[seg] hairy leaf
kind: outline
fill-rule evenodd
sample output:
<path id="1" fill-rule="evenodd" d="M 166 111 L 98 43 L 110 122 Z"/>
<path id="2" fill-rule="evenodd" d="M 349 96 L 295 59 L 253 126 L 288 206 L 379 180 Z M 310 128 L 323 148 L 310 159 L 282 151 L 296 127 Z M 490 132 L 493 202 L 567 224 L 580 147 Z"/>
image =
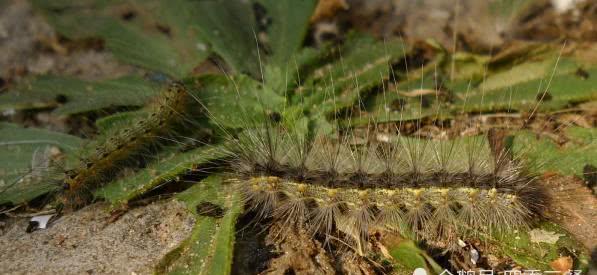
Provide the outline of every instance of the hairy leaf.
<path id="1" fill-rule="evenodd" d="M 575 59 L 567 57 L 558 58 L 552 50 L 549 56 L 542 52 L 543 59 L 539 61 L 528 61 L 515 66 L 505 67 L 502 63 L 496 71 L 491 71 L 487 67 L 460 62 L 456 62 L 457 79 L 449 81 L 451 68 L 448 63 L 445 67 L 448 71 L 441 71 L 442 56 L 438 55 L 437 60 L 428 64 L 420 72 L 420 78 L 413 74 L 406 79 L 389 85 L 365 101 L 365 108 L 369 113 L 352 119 L 349 124 L 354 125 L 366 124 L 372 120 L 377 122 L 409 120 L 430 117 L 448 118 L 463 113 L 511 110 L 530 111 L 535 109 L 539 111 L 556 110 L 570 104 L 594 100 L 597 96 L 595 86 L 597 79 L 593 75 L 597 73 L 595 67 L 583 68 Z M 469 60 L 478 60 L 470 56 Z"/>
<path id="2" fill-rule="evenodd" d="M 115 206 L 125 204 L 130 200 L 147 192 L 160 185 L 171 181 L 175 181 L 179 175 L 210 163 L 212 161 L 225 156 L 221 147 L 215 147 L 205 147 L 194 149 L 190 151 L 182 153 L 173 152 L 172 150 L 164 152 L 153 162 L 147 167 L 131 175 L 110 183 L 102 187 L 94 192 L 95 196 L 105 199 Z"/>
<path id="3" fill-rule="evenodd" d="M 267 87 L 249 77 L 244 76 L 240 76 L 228 78 L 214 75 L 215 76 L 206 76 L 195 79 L 190 79 L 186 80 L 187 86 L 195 90 L 199 100 L 207 109 L 212 122 L 218 125 L 233 128 L 252 127 L 251 123 L 259 123 L 263 116 L 273 112 L 281 112 L 285 103 L 284 98 L 277 94 Z"/>
<path id="4" fill-rule="evenodd" d="M 51 24 L 61 33 L 72 39 L 99 37 L 105 40 L 105 45 L 118 58 L 126 62 L 179 78 L 187 75 L 209 55 L 209 50 L 199 35 L 197 28 L 199 21 L 197 14 L 201 12 L 194 1 L 185 0 L 163 1 L 152 0 L 146 1 L 139 0 L 117 1 L 88 0 L 75 2 L 69 1 L 44 1 L 34 0 L 34 5 L 43 13 Z"/>
<path id="5" fill-rule="evenodd" d="M 535 172 L 539 173 L 546 172 L 555 172 L 564 175 L 574 175 L 581 176 L 583 172 L 583 168 L 586 164 L 597 166 L 597 129 L 591 128 L 570 127 L 565 129 L 564 134 L 570 140 L 565 145 L 561 146 L 557 145 L 554 141 L 544 137 L 540 138 L 536 135 L 528 131 L 523 131 L 519 132 L 514 135 L 513 146 L 512 150 L 523 158 Z"/>
<path id="6" fill-rule="evenodd" d="M 231 270 L 236 220 L 242 208 L 242 202 L 237 192 L 233 192 L 232 187 L 223 182 L 222 178 L 217 176 L 211 176 L 178 195 L 177 198 L 185 203 L 189 209 L 197 215 L 197 221 L 190 237 L 163 258 L 155 271 L 160 274 L 230 274 Z M 196 211 L 202 205 L 207 205 L 219 213 L 211 213 L 202 209 L 201 214 Z"/>
<path id="7" fill-rule="evenodd" d="M 288 0 L 260 0 L 265 9 L 267 20 L 271 20 L 271 24 L 268 28 L 268 39 L 270 43 L 271 51 L 269 63 L 278 67 L 285 71 L 288 70 L 293 71 L 294 65 L 293 59 L 295 54 L 299 49 L 302 43 L 307 30 L 309 19 L 315 7 L 317 1 L 313 0 L 294 1 Z"/>
<path id="8" fill-rule="evenodd" d="M 561 253 L 572 253 L 577 260 L 573 269 L 582 270 L 586 271 L 589 261 L 588 256 L 585 251 L 578 249 L 583 247 L 578 243 L 564 230 L 556 224 L 548 222 L 544 222 L 535 228 L 535 230 L 543 230 L 547 232 L 552 232 L 559 236 L 556 242 L 551 243 L 547 242 L 538 242 L 530 237 L 530 231 L 516 232 L 510 232 L 507 236 L 502 236 L 498 239 L 492 239 L 493 244 L 497 246 L 500 253 L 511 258 L 517 263 L 527 269 L 548 270 L 552 270 L 549 263 L 562 256 Z"/>
<path id="9" fill-rule="evenodd" d="M 158 93 L 158 88 L 140 77 L 124 77 L 112 80 L 98 81 L 85 81 L 69 77 L 51 76 L 39 76 L 28 81 L 0 96 L 0 111 L 47 108 L 55 108 L 54 113 L 58 115 L 67 115 L 119 106 L 141 106 L 147 103 L 150 98 Z"/>
<path id="10" fill-rule="evenodd" d="M 411 275 L 416 268 L 425 268 L 428 272 L 428 274 L 440 274 L 443 270 L 425 251 L 416 246 L 416 245 L 413 241 L 403 240 L 396 245 L 388 248 L 390 254 L 398 265 L 394 268 Z"/>
<path id="11" fill-rule="evenodd" d="M 131 111 L 129 112 L 121 112 L 98 119 L 95 123 L 97 127 L 99 132 L 105 134 L 112 130 L 127 127 L 137 119 L 147 116 L 147 113 L 143 111 Z"/>
<path id="12" fill-rule="evenodd" d="M 307 77 L 304 86 L 300 88 L 293 102 L 304 102 L 304 108 L 311 108 L 316 105 L 315 113 L 324 114 L 331 114 L 343 109 L 361 102 L 363 96 L 374 87 L 380 86 L 383 81 L 388 79 L 390 74 L 390 64 L 404 56 L 406 50 L 404 45 L 398 40 L 376 41 L 369 37 L 353 35 L 341 50 L 339 60 L 320 68 Z"/>
<path id="13" fill-rule="evenodd" d="M 66 165 L 61 159 L 64 153 L 70 153 L 75 151 L 82 145 L 83 141 L 77 137 L 41 129 L 25 128 L 9 123 L 0 123 L 0 204 L 8 203 L 17 204 L 25 202 L 38 196 L 57 189 L 61 187 L 58 181 L 62 176 L 60 168 L 57 164 Z"/>
<path id="14" fill-rule="evenodd" d="M 218 0 L 210 1 L 197 1 L 197 5 L 202 14 L 197 16 L 198 26 L 202 36 L 212 45 L 214 51 L 220 55 L 227 63 L 231 67 L 238 72 L 247 73 L 253 77 L 257 77 L 261 76 L 260 69 L 260 63 L 257 51 L 257 32 L 254 15 L 251 7 L 249 1 L 229 0 L 224 1 Z"/>

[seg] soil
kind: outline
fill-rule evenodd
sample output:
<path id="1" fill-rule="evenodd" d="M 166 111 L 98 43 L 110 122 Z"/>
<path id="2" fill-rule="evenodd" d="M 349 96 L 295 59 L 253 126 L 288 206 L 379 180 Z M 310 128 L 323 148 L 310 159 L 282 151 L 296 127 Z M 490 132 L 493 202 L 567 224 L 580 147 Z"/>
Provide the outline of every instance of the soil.
<path id="1" fill-rule="evenodd" d="M 450 51 L 455 49 L 477 52 L 496 52 L 502 47 L 516 40 L 545 41 L 567 40 L 572 41 L 597 41 L 597 4 L 593 1 L 582 1 L 539 0 L 525 6 L 523 1 L 518 1 L 520 8 L 507 11 L 505 4 L 514 2 L 461 0 L 456 1 L 432 0 L 411 1 L 407 0 L 363 0 L 341 1 L 330 0 L 329 2 L 346 2 L 348 9 L 337 9 L 338 16 L 331 19 L 321 19 L 322 22 L 335 21 L 341 26 L 354 28 L 383 37 L 400 36 L 410 43 L 431 38 Z"/>
<path id="2" fill-rule="evenodd" d="M 107 205 L 100 203 L 94 204 L 73 213 L 67 214 L 50 223 L 48 229 L 39 229 L 30 233 L 26 232 L 30 218 L 14 218 L 4 221 L 0 228 L 0 273 L 6 274 L 151 274 L 159 260 L 189 236 L 194 224 L 194 218 L 180 202 L 168 200 L 129 210 L 115 221 L 107 210 Z"/>
<path id="3" fill-rule="evenodd" d="M 0 77 L 8 84 L 16 82 L 24 77 L 33 75 L 50 74 L 73 76 L 83 79 L 90 80 L 102 79 L 107 77 L 114 78 L 121 76 L 128 75 L 137 70 L 135 67 L 118 62 L 112 55 L 93 43 L 74 44 L 63 41 L 45 21 L 42 17 L 34 12 L 28 1 L 18 0 L 11 1 L 3 1 L 0 8 L 0 48 L 2 53 L 0 57 Z"/>

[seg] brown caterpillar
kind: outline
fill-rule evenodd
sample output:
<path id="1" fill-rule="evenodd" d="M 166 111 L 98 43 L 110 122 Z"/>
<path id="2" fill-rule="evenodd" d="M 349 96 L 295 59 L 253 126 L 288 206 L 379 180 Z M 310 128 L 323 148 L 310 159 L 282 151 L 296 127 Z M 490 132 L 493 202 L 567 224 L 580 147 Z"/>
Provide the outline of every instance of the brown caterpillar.
<path id="1" fill-rule="evenodd" d="M 290 226 L 304 226 L 314 234 L 329 236 L 343 236 L 343 241 L 361 254 L 368 250 L 367 240 L 376 228 L 395 230 L 406 229 L 414 233 L 416 237 L 432 245 L 448 249 L 456 248 L 458 239 L 527 227 L 537 218 L 541 217 L 549 201 L 546 191 L 538 183 L 534 176 L 526 174 L 522 163 L 502 157 L 491 157 L 491 151 L 481 137 L 458 141 L 444 141 L 418 140 L 404 137 L 388 142 L 374 141 L 352 146 L 349 137 L 333 141 L 321 136 L 311 139 L 305 138 L 286 127 L 266 123 L 264 127 L 247 131 L 228 148 L 235 158 L 231 160 L 230 181 L 238 185 L 249 206 L 263 217 L 273 218 Z"/>
<path id="2" fill-rule="evenodd" d="M 97 143 L 95 147 L 87 157 L 81 160 L 79 167 L 66 173 L 64 184 L 65 191 L 62 200 L 67 207 L 76 208 L 82 206 L 91 199 L 91 190 L 108 181 L 113 177 L 114 173 L 129 163 L 131 159 L 143 158 L 149 156 L 161 146 L 165 144 L 176 142 L 188 132 L 189 125 L 194 123 L 192 119 L 201 112 L 200 106 L 195 105 L 196 101 L 182 83 L 174 82 L 167 87 L 156 99 L 153 103 L 146 107 L 148 116 L 134 122 L 128 127 L 122 128 L 113 133 L 107 135 L 106 139 Z"/>

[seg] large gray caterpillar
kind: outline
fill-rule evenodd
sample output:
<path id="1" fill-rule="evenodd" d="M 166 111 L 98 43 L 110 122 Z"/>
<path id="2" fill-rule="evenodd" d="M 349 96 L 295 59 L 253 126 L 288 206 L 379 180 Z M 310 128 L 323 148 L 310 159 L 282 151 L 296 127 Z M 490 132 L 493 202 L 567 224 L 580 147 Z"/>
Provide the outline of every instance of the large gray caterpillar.
<path id="1" fill-rule="evenodd" d="M 343 237 L 343 241 L 360 253 L 369 250 L 367 240 L 376 229 L 407 230 L 432 245 L 448 249 L 456 248 L 458 239 L 525 228 L 542 215 L 549 202 L 547 192 L 537 182 L 537 178 L 527 173 L 522 163 L 508 158 L 508 154 L 493 154 L 483 136 L 450 141 L 438 141 L 399 137 L 391 140 L 379 139 L 355 145 L 351 136 L 332 139 L 322 136 L 307 139 L 291 128 L 273 123 L 266 123 L 262 126 L 246 131 L 232 143 L 228 150 L 234 157 L 230 162 L 229 181 L 238 185 L 248 205 L 263 217 L 272 218 L 290 226 L 304 226 L 314 234 Z"/>

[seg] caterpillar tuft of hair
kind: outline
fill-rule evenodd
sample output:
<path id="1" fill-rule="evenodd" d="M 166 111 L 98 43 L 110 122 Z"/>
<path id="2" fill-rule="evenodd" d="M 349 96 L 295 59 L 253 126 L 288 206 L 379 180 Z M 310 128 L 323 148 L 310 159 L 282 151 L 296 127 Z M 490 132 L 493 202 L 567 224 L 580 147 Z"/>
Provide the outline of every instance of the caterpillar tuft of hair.
<path id="1" fill-rule="evenodd" d="M 131 160 L 138 160 L 150 156 L 161 146 L 178 141 L 188 133 L 189 125 L 195 123 L 195 119 L 202 109 L 196 104 L 196 100 L 182 83 L 175 82 L 168 85 L 153 102 L 145 108 L 147 115 L 133 122 L 127 127 L 121 128 L 112 133 L 107 134 L 105 138 L 95 144 L 88 156 L 83 159 L 78 167 L 67 172 L 64 182 L 65 191 L 62 197 L 62 201 L 67 208 L 75 209 L 85 205 L 91 198 L 91 190 L 112 179 L 117 171 L 125 167 L 130 166 Z"/>
<path id="2" fill-rule="evenodd" d="M 229 181 L 237 185 L 243 194 L 248 206 L 263 218 L 271 218 L 290 226 L 301 226 L 313 233 L 329 237 L 341 236 L 342 243 L 347 244 L 360 253 L 368 251 L 369 236 L 377 229 L 406 230 L 431 245 L 448 250 L 455 249 L 459 238 L 468 238 L 508 230 L 522 229 L 541 217 L 549 202 L 547 193 L 532 175 L 528 174 L 520 162 L 506 158 L 507 154 L 492 155 L 488 144 L 482 136 L 449 141 L 438 141 L 401 137 L 388 141 L 368 141 L 355 145 L 351 136 L 331 139 L 322 135 L 308 138 L 287 127 L 267 122 L 264 126 L 245 131 L 231 143 L 229 150 L 234 157 L 230 162 Z"/>

